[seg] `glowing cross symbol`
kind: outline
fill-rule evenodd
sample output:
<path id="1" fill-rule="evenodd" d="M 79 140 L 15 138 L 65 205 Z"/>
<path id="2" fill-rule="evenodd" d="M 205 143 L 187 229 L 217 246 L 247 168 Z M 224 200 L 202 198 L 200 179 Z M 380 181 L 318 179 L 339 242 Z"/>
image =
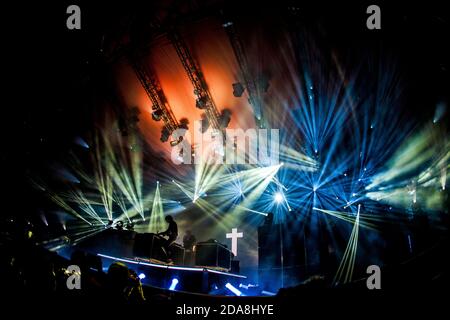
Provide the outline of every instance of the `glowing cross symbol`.
<path id="1" fill-rule="evenodd" d="M 232 240 L 232 251 L 235 256 L 237 256 L 237 242 L 238 238 L 242 238 L 243 237 L 243 233 L 241 232 L 237 233 L 237 228 L 232 228 L 232 232 L 226 234 L 226 238 L 231 238 Z"/>

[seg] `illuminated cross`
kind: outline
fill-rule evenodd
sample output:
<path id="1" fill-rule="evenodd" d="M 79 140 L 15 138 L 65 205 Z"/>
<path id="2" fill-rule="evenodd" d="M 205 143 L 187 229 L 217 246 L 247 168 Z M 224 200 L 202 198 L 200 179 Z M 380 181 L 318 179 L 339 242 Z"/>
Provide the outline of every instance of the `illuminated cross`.
<path id="1" fill-rule="evenodd" d="M 241 232 L 237 233 L 237 228 L 232 228 L 232 232 L 226 234 L 226 238 L 231 238 L 232 240 L 232 251 L 235 256 L 237 256 L 237 242 L 238 238 L 242 238 L 243 237 L 243 233 Z"/>

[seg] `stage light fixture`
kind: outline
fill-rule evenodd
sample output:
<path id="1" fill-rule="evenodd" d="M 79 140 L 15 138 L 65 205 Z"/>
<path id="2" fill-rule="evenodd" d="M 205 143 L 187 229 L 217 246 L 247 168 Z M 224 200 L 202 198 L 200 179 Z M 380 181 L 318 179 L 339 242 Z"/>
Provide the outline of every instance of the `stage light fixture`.
<path id="1" fill-rule="evenodd" d="M 232 84 L 233 89 L 233 93 L 234 97 L 241 97 L 245 89 L 241 83 L 239 82 Z"/>
<path id="2" fill-rule="evenodd" d="M 142 280 L 146 278 L 146 275 L 144 273 L 140 273 L 138 276 L 140 280 Z"/>
<path id="3" fill-rule="evenodd" d="M 80 137 L 76 137 L 75 139 L 75 143 L 84 148 L 88 149 L 90 148 L 89 146 L 84 139 Z"/>
<path id="4" fill-rule="evenodd" d="M 206 109 L 207 105 L 207 101 L 206 97 L 201 97 L 196 100 L 196 107 L 199 109 Z"/>
<path id="5" fill-rule="evenodd" d="M 229 283 L 228 283 L 224 286 L 237 296 L 242 296 L 242 292 Z"/>
<path id="6" fill-rule="evenodd" d="M 124 225 L 123 221 L 120 220 L 116 222 L 114 226 L 114 228 L 117 230 L 121 230 L 119 231 L 123 230 Z"/>
<path id="7" fill-rule="evenodd" d="M 128 222 L 125 226 L 126 229 L 130 231 L 133 231 L 134 229 L 134 223 L 132 222 Z"/>
<path id="8" fill-rule="evenodd" d="M 174 140 L 170 142 L 170 145 L 173 147 L 177 145 L 183 141 L 183 137 L 181 136 L 176 140 Z"/>
<path id="9" fill-rule="evenodd" d="M 162 117 L 163 113 L 164 112 L 160 109 L 153 111 L 152 114 L 152 119 L 156 121 L 160 121 Z"/>
<path id="10" fill-rule="evenodd" d="M 176 287 L 179 282 L 179 280 L 177 278 L 173 278 L 171 284 L 169 288 L 169 290 L 174 291 Z"/>
<path id="11" fill-rule="evenodd" d="M 264 291 L 261 291 L 261 295 L 271 296 L 275 296 L 277 294 L 269 291 L 262 290 Z"/>
<path id="12" fill-rule="evenodd" d="M 219 120 L 221 129 L 222 128 L 227 128 L 231 120 L 231 111 L 228 109 L 223 109 L 221 113 L 220 119 Z"/>
<path id="13" fill-rule="evenodd" d="M 168 141 L 171 132 L 170 131 L 166 126 L 164 126 L 161 131 L 161 135 L 160 139 L 163 143 L 164 142 Z"/>

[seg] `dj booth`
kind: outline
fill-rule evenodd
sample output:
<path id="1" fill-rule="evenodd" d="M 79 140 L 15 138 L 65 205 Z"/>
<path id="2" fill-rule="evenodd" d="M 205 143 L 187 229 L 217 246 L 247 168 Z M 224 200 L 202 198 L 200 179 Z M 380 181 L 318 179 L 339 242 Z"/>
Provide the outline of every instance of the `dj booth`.
<path id="1" fill-rule="evenodd" d="M 136 233 L 134 241 L 133 253 L 135 257 L 151 259 L 162 261 L 167 261 L 167 256 L 163 248 L 164 242 L 165 244 L 165 239 L 153 233 Z M 171 254 L 171 258 L 174 264 L 185 265 L 185 249 L 180 245 L 176 243 L 172 243 L 169 248 Z"/>
<path id="2" fill-rule="evenodd" d="M 157 262 L 166 263 L 168 256 L 163 248 L 166 240 L 163 237 L 153 233 L 137 233 L 133 231 L 108 229 L 91 238 L 84 241 L 78 245 L 78 248 L 96 254 L 104 254 L 118 257 L 135 258 L 150 260 Z M 231 251 L 224 245 L 212 240 L 208 240 L 210 241 L 197 243 L 193 251 L 184 249 L 184 247 L 177 243 L 172 243 L 169 248 L 170 253 L 170 257 L 174 265 L 196 266 L 209 267 L 226 271 L 231 270 L 231 262 L 233 255 Z"/>
<path id="3" fill-rule="evenodd" d="M 211 266 L 228 270 L 232 269 L 231 268 L 232 252 L 225 246 L 217 242 L 213 241 L 207 242 L 201 242 L 196 245 L 195 256 L 195 264 L 198 266 Z"/>
<path id="4" fill-rule="evenodd" d="M 174 242 L 169 248 L 173 264 L 167 263 L 167 256 L 162 247 L 165 242 L 164 238 L 152 233 L 137 233 L 133 231 L 108 229 L 77 244 L 73 249 L 86 251 L 96 255 L 102 259 L 103 267 L 108 268 L 111 263 L 118 261 L 124 263 L 138 273 L 143 273 L 146 277 L 141 281 L 145 284 L 168 289 L 175 277 L 179 280 L 176 290 L 200 293 L 209 293 L 217 287 L 223 287 L 228 283 L 237 286 L 247 278 L 231 270 L 232 264 L 231 262 L 233 255 L 227 247 L 215 241 L 202 242 L 198 243 L 193 250 L 186 250 L 180 245 Z"/>

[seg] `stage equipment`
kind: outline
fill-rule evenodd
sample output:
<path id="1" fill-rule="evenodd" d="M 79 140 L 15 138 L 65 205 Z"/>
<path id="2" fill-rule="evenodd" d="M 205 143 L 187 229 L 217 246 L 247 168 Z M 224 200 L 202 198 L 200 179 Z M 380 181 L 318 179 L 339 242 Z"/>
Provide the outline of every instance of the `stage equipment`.
<path id="1" fill-rule="evenodd" d="M 229 283 L 228 283 L 224 286 L 227 288 L 237 296 L 241 296 L 242 294 L 242 292 Z"/>
<path id="2" fill-rule="evenodd" d="M 232 260 L 231 263 L 231 270 L 229 270 L 233 273 L 239 274 L 240 272 L 240 261 L 238 260 Z"/>
<path id="3" fill-rule="evenodd" d="M 236 97 L 241 97 L 245 89 L 241 83 L 239 82 L 232 84 L 233 90 L 233 95 Z"/>
<path id="4" fill-rule="evenodd" d="M 166 142 L 171 134 L 180 127 L 180 126 L 166 98 L 159 82 L 153 72 L 149 72 L 144 66 L 141 61 L 141 58 L 135 53 L 129 55 L 129 61 L 139 80 L 153 104 L 152 109 L 153 110 L 152 115 L 153 120 L 158 121 L 163 120 L 164 124 L 164 128 L 161 135 L 161 141 Z"/>
<path id="5" fill-rule="evenodd" d="M 173 278 L 171 282 L 171 284 L 169 288 L 169 290 L 174 291 L 176 287 L 179 282 L 180 281 L 176 278 Z"/>
<path id="6" fill-rule="evenodd" d="M 164 261 L 168 258 L 162 248 L 165 242 L 164 238 L 153 233 L 139 233 L 141 234 L 136 234 L 134 243 L 133 252 L 134 256 L 142 258 L 153 259 L 160 261 Z"/>
<path id="7" fill-rule="evenodd" d="M 221 271 L 217 268 L 191 267 L 161 264 L 157 263 L 152 263 L 144 259 L 132 259 L 120 258 L 103 254 L 99 254 L 103 261 L 103 263 L 106 267 L 116 260 L 126 264 L 130 268 L 136 271 L 137 274 L 145 273 L 145 278 L 140 280 L 145 284 L 161 288 L 169 288 L 173 283 L 173 279 L 178 279 L 176 286 L 176 290 L 198 293 L 209 293 L 213 288 L 224 287 L 228 282 L 236 288 L 240 285 L 239 284 L 246 281 L 247 277 L 237 274 Z"/>
<path id="8" fill-rule="evenodd" d="M 282 202 L 284 198 L 282 194 L 283 193 L 278 192 L 276 194 L 275 192 L 274 199 L 276 203 L 280 203 Z"/>
<path id="9" fill-rule="evenodd" d="M 304 239 L 304 233 L 300 230 L 290 228 L 286 225 L 278 224 L 272 225 L 264 225 L 258 228 L 258 266 L 259 284 L 264 290 L 275 291 L 288 284 L 291 286 L 299 283 L 304 280 L 307 271 L 305 262 L 306 254 Z"/>
<path id="10" fill-rule="evenodd" d="M 222 24 L 228 36 L 231 45 L 239 66 L 241 75 L 248 94 L 248 101 L 252 107 L 256 122 L 257 122 L 259 127 L 264 127 L 262 120 L 262 102 L 261 95 L 258 91 L 258 87 L 254 79 L 251 74 L 246 53 L 243 46 L 235 26 L 233 22 L 228 20 Z M 240 82 L 233 84 L 233 95 L 236 97 L 241 97 L 245 88 Z"/>
<path id="11" fill-rule="evenodd" d="M 220 124 L 220 113 L 213 100 L 200 68 L 192 56 L 188 47 L 180 35 L 176 30 L 172 30 L 168 36 L 177 53 L 178 56 L 194 88 L 194 93 L 197 97 L 196 103 L 196 107 L 204 110 L 209 123 L 213 129 L 219 130 L 223 129 Z"/>
<path id="12" fill-rule="evenodd" d="M 195 251 L 193 250 L 185 250 L 184 265 L 191 266 L 195 265 Z"/>
<path id="13" fill-rule="evenodd" d="M 170 142 L 170 145 L 173 147 L 177 145 L 183 141 L 183 137 L 181 136 L 176 140 L 174 140 Z"/>
<path id="14" fill-rule="evenodd" d="M 231 270 L 231 265 L 232 253 L 225 245 L 221 244 L 214 240 L 214 241 L 201 242 L 196 244 L 195 264 L 199 266 L 218 267 L 228 270 Z"/>
<path id="15" fill-rule="evenodd" d="M 169 249 L 171 253 L 171 259 L 172 259 L 174 264 L 179 265 L 184 265 L 185 263 L 185 251 L 184 247 L 176 243 L 174 243 L 169 246 Z"/>

